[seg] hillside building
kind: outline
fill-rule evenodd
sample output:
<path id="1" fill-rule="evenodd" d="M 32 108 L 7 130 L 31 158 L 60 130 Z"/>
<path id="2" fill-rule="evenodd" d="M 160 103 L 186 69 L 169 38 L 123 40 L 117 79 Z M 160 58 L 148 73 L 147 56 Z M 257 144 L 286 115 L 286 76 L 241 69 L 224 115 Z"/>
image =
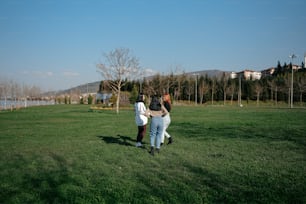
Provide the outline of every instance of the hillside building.
<path id="1" fill-rule="evenodd" d="M 230 75 L 231 79 L 236 79 L 234 78 L 242 77 L 243 79 L 250 80 L 260 80 L 262 75 L 262 73 L 260 72 L 249 70 L 245 70 L 237 73 L 233 72 Z"/>

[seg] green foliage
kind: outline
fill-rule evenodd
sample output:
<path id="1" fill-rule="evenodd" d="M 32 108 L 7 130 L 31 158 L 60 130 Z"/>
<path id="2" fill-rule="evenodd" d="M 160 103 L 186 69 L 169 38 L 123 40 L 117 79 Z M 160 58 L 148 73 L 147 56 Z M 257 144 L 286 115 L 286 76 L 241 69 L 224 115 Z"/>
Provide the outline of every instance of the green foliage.
<path id="1" fill-rule="evenodd" d="M 109 103 L 114 104 L 112 105 L 116 104 L 117 96 L 114 94 L 113 93 L 110 99 L 109 98 Z"/>
<path id="2" fill-rule="evenodd" d="M 64 104 L 71 104 L 70 101 L 70 97 L 66 96 L 65 96 L 64 100 Z"/>
<path id="3" fill-rule="evenodd" d="M 153 157 L 148 152 L 150 144 L 148 130 L 144 140 L 145 148 L 135 148 L 137 128 L 134 121 L 134 111 L 122 109 L 119 116 L 113 111 L 88 112 L 89 105 L 57 105 L 22 109 L 15 112 L 0 112 L 0 203 L 196 203 L 306 203 L 306 197 L 306 149 L 306 109 L 267 108 L 207 107 L 173 106 L 171 116 L 172 122 L 168 130 L 174 139 L 174 144 L 162 146 L 161 152 Z"/>
<path id="4" fill-rule="evenodd" d="M 89 94 L 88 99 L 88 104 L 92 104 L 93 100 L 93 96 Z"/>
<path id="5" fill-rule="evenodd" d="M 134 85 L 132 90 L 130 96 L 129 100 L 131 104 L 134 104 L 136 102 L 139 92 L 137 87 L 135 86 L 137 85 Z"/>
<path id="6" fill-rule="evenodd" d="M 61 99 L 62 98 L 58 97 L 56 99 L 57 104 L 61 104 Z"/>

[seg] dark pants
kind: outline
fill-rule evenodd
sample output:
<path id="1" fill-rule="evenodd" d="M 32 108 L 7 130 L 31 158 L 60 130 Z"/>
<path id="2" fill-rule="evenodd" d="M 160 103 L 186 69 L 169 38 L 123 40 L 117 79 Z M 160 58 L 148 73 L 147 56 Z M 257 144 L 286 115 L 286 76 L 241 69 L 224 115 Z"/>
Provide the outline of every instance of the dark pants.
<path id="1" fill-rule="evenodd" d="M 137 142 L 142 142 L 143 137 L 144 138 L 146 131 L 146 125 L 142 126 L 138 126 L 138 127 Z"/>

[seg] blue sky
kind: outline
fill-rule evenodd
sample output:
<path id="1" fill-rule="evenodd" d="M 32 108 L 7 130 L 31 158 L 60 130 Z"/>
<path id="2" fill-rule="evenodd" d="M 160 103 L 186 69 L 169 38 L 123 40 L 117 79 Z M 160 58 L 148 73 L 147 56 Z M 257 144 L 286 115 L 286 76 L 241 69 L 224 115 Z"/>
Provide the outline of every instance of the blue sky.
<path id="1" fill-rule="evenodd" d="M 129 48 L 138 59 L 142 68 L 164 73 L 175 71 L 177 67 L 184 72 L 214 69 L 229 71 L 239 71 L 245 69 L 260 70 L 277 65 L 277 61 L 290 63 L 289 55 L 293 53 L 298 56 L 293 63 L 299 64 L 303 61 L 306 50 L 306 0 L 119 0 L 0 0 L 0 79 L 13 80 L 21 84 L 40 86 L 44 90 L 56 90 L 69 88 L 81 84 L 101 80 L 101 76 L 96 70 L 96 64 L 103 61 L 103 54 L 118 48 Z"/>

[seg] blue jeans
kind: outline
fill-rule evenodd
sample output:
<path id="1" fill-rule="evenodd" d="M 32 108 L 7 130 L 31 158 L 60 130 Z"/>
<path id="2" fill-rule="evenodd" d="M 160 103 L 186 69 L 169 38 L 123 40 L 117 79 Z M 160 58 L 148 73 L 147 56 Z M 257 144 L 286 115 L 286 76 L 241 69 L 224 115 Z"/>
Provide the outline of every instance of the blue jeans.
<path id="1" fill-rule="evenodd" d="M 156 141 L 156 148 L 160 149 L 160 145 L 163 134 L 163 129 L 164 127 L 163 122 L 163 118 L 161 116 L 151 117 L 150 134 L 150 141 L 151 147 L 154 147 Z"/>

